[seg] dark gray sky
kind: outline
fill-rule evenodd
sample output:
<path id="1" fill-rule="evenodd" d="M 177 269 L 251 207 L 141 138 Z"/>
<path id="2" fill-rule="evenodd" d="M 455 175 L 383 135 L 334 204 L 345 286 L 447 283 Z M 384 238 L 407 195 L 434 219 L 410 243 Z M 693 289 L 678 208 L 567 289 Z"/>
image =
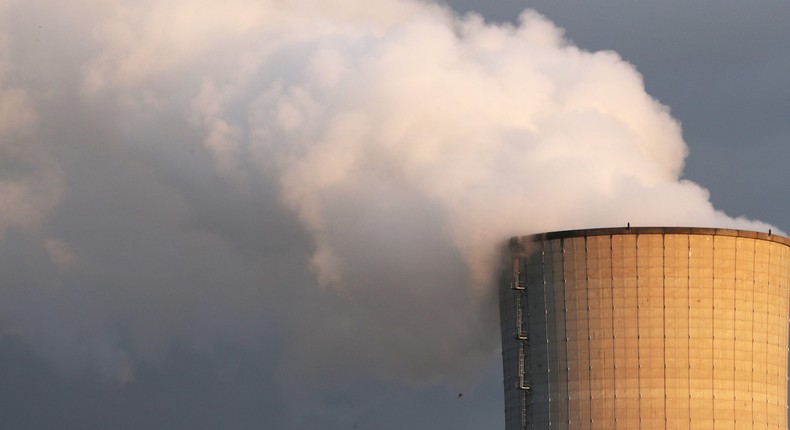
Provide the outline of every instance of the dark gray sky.
<path id="1" fill-rule="evenodd" d="M 331 139 L 335 130 L 355 134 L 353 123 L 323 112 L 363 106 L 390 68 L 399 71 L 403 53 L 387 44 L 342 31 L 273 55 L 246 41 L 248 28 L 285 25 L 281 16 L 258 15 L 248 1 L 151 3 L 141 7 L 122 0 L 100 4 L 87 0 L 54 13 L 48 1 L 0 2 L 0 227 L 0 427 L 11 429 L 252 429 L 502 429 L 504 420 L 495 308 L 490 289 L 480 288 L 465 245 L 454 240 L 453 227 L 474 225 L 466 218 L 445 220 L 448 204 L 436 197 L 466 177 L 434 181 L 428 169 L 400 188 L 370 173 L 397 167 L 368 154 L 340 192 L 331 188 L 355 147 L 320 146 L 318 164 L 298 150 L 284 153 L 272 148 L 295 135 Z M 689 153 L 680 176 L 709 189 L 712 205 L 732 216 L 761 220 L 789 232 L 790 90 L 790 6 L 787 2 L 655 1 L 453 1 L 446 3 L 459 13 L 475 10 L 490 22 L 517 22 L 522 8 L 533 8 L 562 28 L 572 43 L 587 51 L 613 50 L 642 74 L 646 90 L 680 122 Z M 369 53 L 373 45 L 400 62 L 357 64 L 368 72 L 325 99 L 299 91 L 315 68 L 323 67 L 315 88 L 335 88 L 331 78 L 346 54 Z M 427 141 L 409 154 L 412 167 L 433 156 Z M 396 47 L 409 42 L 413 27 L 387 33 Z M 439 153 L 454 162 L 444 172 L 469 162 L 462 153 Z M 385 28 L 395 8 L 370 18 Z M 497 193 L 473 181 L 469 195 Z M 218 24 L 193 18 L 207 9 Z M 309 134 L 324 123 L 338 124 L 323 134 Z M 270 99 L 289 101 L 273 112 Z M 547 75 L 550 80 L 567 72 L 559 67 Z M 278 117 L 281 130 L 261 118 Z M 436 194 L 415 193 L 422 185 Z M 388 124 L 389 113 L 374 111 Z M 282 168 L 296 158 L 297 168 Z M 534 138 L 526 132 L 513 140 Z"/>

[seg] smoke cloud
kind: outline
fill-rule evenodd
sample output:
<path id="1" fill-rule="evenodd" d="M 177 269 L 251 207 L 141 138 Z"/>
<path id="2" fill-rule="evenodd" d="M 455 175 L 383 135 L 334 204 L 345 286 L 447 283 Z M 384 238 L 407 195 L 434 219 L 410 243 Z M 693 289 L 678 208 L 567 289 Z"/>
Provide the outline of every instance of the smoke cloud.
<path id="1" fill-rule="evenodd" d="M 706 189 L 681 177 L 686 151 L 680 127 L 667 108 L 647 94 L 638 71 L 613 52 L 584 52 L 564 38 L 562 30 L 535 12 L 524 11 L 516 25 L 488 23 L 474 13 L 459 17 L 442 5 L 404 0 L 263 1 L 235 0 L 103 1 L 79 0 L 60 7 L 39 1 L 0 2 L 0 274 L 0 331 L 19 337 L 65 370 L 95 368 L 114 380 L 129 381 L 140 363 L 156 363 L 173 343 L 208 352 L 222 344 L 276 347 L 278 372 L 286 396 L 299 396 L 296 382 L 317 388 L 358 376 L 417 384 L 459 381 L 471 384 L 498 345 L 493 282 L 497 247 L 509 236 L 563 229 L 631 225 L 707 226 L 767 230 L 765 223 L 729 217 L 711 206 Z"/>

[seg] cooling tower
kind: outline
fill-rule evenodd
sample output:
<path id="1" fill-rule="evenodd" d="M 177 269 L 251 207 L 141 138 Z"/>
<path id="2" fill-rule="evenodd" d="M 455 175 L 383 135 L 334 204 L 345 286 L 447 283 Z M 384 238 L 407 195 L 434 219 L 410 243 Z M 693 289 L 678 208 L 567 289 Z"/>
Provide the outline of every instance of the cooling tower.
<path id="1" fill-rule="evenodd" d="M 511 239 L 502 281 L 500 305 L 504 370 L 506 429 L 787 429 L 788 300 L 790 271 L 790 239 L 756 232 L 694 228 L 615 228 L 558 232 Z"/>

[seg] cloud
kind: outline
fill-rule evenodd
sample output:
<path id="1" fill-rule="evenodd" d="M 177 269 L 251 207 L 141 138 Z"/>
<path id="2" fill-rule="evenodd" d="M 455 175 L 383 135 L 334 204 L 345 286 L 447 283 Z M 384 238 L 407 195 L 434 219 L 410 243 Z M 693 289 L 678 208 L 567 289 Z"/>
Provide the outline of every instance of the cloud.
<path id="1" fill-rule="evenodd" d="M 711 207 L 706 189 L 680 178 L 687 151 L 678 122 L 646 92 L 639 72 L 613 52 L 585 52 L 564 39 L 562 30 L 535 12 L 525 11 L 516 25 L 487 23 L 474 13 L 461 17 L 438 5 L 412 1 L 235 1 L 95 2 L 84 0 L 58 11 L 35 2 L 16 2 L 1 11 L 6 27 L 0 72 L 0 233 L 12 231 L 1 243 L 5 284 L 0 289 L 0 317 L 5 331 L 15 333 L 63 369 L 93 368 L 120 382 L 133 380 L 136 366 L 159 363 L 175 343 L 209 353 L 224 343 L 253 349 L 277 344 L 281 390 L 296 399 L 302 386 L 318 391 L 359 378 L 418 385 L 435 383 L 472 384 L 498 344 L 494 281 L 498 246 L 509 236 L 561 229 L 625 225 L 700 225 L 767 230 L 765 223 L 731 218 Z M 58 65 L 49 57 L 65 49 L 71 54 Z"/>

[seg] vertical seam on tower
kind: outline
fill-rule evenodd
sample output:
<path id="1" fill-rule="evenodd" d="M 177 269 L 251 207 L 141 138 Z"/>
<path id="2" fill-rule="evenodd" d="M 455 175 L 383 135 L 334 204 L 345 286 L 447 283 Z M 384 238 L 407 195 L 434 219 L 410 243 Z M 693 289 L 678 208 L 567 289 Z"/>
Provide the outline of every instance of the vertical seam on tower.
<path id="1" fill-rule="evenodd" d="M 716 401 L 715 378 L 714 376 L 716 372 L 716 323 L 715 319 L 716 315 L 715 308 L 717 292 L 715 283 L 717 275 L 716 268 L 716 248 L 715 244 L 716 240 L 716 236 L 711 236 L 712 273 L 711 286 L 712 293 L 711 316 L 712 340 L 711 348 L 712 366 L 711 379 L 712 401 L 712 411 L 714 427 L 715 430 L 716 418 Z"/>
<path id="2" fill-rule="evenodd" d="M 665 234 L 661 234 L 662 242 L 662 316 L 663 338 L 663 358 L 664 400 L 664 428 L 667 429 L 667 387 L 666 385 L 667 379 L 666 375 L 667 371 L 667 363 L 666 358 L 667 354 L 666 347 L 666 339 L 667 335 L 666 328 L 666 274 L 666 245 Z"/>
<path id="3" fill-rule="evenodd" d="M 771 311 L 769 306 L 770 302 L 771 290 L 771 266 L 772 268 L 771 260 L 771 256 L 772 248 L 769 241 L 768 246 L 767 275 L 767 296 L 766 311 Z M 767 382 L 765 387 L 766 395 L 766 417 L 768 417 L 770 413 L 769 410 L 770 403 L 768 393 L 768 386 Z M 766 357 L 766 363 L 767 363 L 769 339 L 767 335 L 768 330 L 766 330 L 766 339 L 765 352 L 764 357 Z M 769 368 L 766 364 L 766 379 L 765 377 L 766 382 L 770 381 L 769 374 L 768 372 Z M 770 312 L 766 312 L 766 321 L 770 316 Z"/>
<path id="4" fill-rule="evenodd" d="M 587 355 L 588 367 L 587 371 L 588 379 L 588 397 L 589 419 L 587 425 L 591 426 L 593 414 L 592 401 L 592 371 L 591 360 L 592 360 L 590 343 L 591 345 L 590 316 L 590 303 L 589 296 L 590 292 L 589 285 L 589 266 L 588 243 L 588 236 L 584 236 L 585 264 L 585 280 L 586 302 L 587 335 Z"/>
<path id="5" fill-rule="evenodd" d="M 613 397 L 612 401 L 613 407 L 613 419 L 616 423 L 617 417 L 617 387 L 616 352 L 615 316 L 614 293 L 613 249 L 613 236 L 609 234 L 609 245 L 610 253 L 609 257 L 610 269 L 610 286 L 611 312 L 612 344 L 612 365 Z"/>
<path id="6" fill-rule="evenodd" d="M 734 273 L 732 282 L 733 306 L 733 316 L 731 324 L 733 324 L 733 353 L 732 357 L 733 362 L 732 366 L 733 406 L 733 415 L 736 426 L 738 421 L 736 399 L 737 386 L 736 379 L 736 370 L 737 356 L 736 351 L 738 322 L 737 318 L 738 314 L 737 312 L 738 272 L 738 240 L 737 236 L 734 240 Z"/>
<path id="7" fill-rule="evenodd" d="M 639 424 L 638 428 L 642 428 L 642 403 L 641 380 L 641 352 L 640 350 L 641 346 L 640 317 L 640 309 L 641 307 L 639 293 L 639 265 L 638 261 L 639 257 L 639 234 L 634 234 L 635 242 L 635 258 L 634 262 L 635 266 L 636 282 L 635 288 L 636 292 L 636 298 L 637 310 L 636 314 L 637 336 L 637 389 L 638 397 L 637 401 L 638 407 Z"/>
<path id="8" fill-rule="evenodd" d="M 755 295 L 756 273 L 757 240 L 753 240 L 752 271 L 752 308 L 751 325 L 752 329 L 751 338 L 751 343 L 752 347 L 750 365 L 751 363 L 751 399 L 750 406 L 751 404 L 752 425 L 754 425 L 754 405 L 755 401 L 754 394 L 754 375 L 755 371 L 754 360 L 754 342 L 755 309 Z"/>
<path id="9" fill-rule="evenodd" d="M 546 298 L 546 283 L 545 248 L 545 242 L 541 239 L 541 267 L 543 295 L 544 319 L 544 326 L 546 355 L 547 359 L 546 361 L 547 393 L 548 398 L 547 415 L 549 427 L 550 429 L 552 427 L 551 416 L 551 369 L 552 358 L 550 357 L 549 346 L 548 315 L 547 310 L 548 306 Z"/>
<path id="10" fill-rule="evenodd" d="M 787 343 L 788 339 L 788 324 L 790 324 L 790 294 L 785 293 L 785 298 L 787 301 L 787 306 L 784 313 L 785 323 L 785 329 L 783 338 Z M 790 278 L 789 271 L 790 273 L 790 268 L 785 269 L 784 279 Z M 785 397 L 785 411 L 788 411 L 790 408 L 787 403 L 787 397 Z M 790 344 L 786 349 L 787 352 L 784 354 L 790 354 Z M 790 376 L 786 376 L 785 381 L 790 381 Z M 787 253 L 787 245 L 783 250 Z M 787 390 L 787 384 L 785 384 L 785 393 Z M 787 422 L 785 420 L 785 427 L 788 427 Z M 787 418 L 787 413 L 785 413 L 785 418 Z M 787 261 L 786 257 L 784 261 Z"/>
<path id="11" fill-rule="evenodd" d="M 687 375 L 688 373 L 687 395 L 689 410 L 688 420 L 691 427 L 691 370 L 690 335 L 691 299 L 690 295 L 691 281 L 691 272 L 690 268 L 691 256 L 691 235 L 687 235 L 686 238 L 687 245 L 685 261 L 686 263 L 686 271 L 687 277 L 686 281 L 687 301 L 687 346 L 686 350 L 687 360 Z"/>
<path id="12" fill-rule="evenodd" d="M 570 429 L 570 410 L 569 387 L 569 371 L 567 326 L 568 322 L 567 317 L 567 302 L 566 279 L 565 256 L 565 240 L 563 237 L 560 241 L 561 250 L 562 274 L 563 306 L 563 318 L 564 322 L 563 327 L 564 331 L 563 336 L 564 336 L 565 360 L 565 398 L 566 418 L 565 422 Z"/>
<path id="13" fill-rule="evenodd" d="M 783 339 L 786 343 L 788 340 L 788 326 L 790 323 L 790 319 L 788 319 L 788 312 L 790 312 L 790 295 L 786 294 L 788 302 L 785 304 L 788 306 L 782 316 L 785 320 L 785 327 Z M 790 408 L 788 406 L 788 398 L 786 395 L 785 400 L 785 412 L 784 419 L 787 420 L 787 412 Z M 786 269 L 786 273 L 784 274 L 782 279 L 786 279 L 790 278 L 790 274 L 788 269 Z M 786 381 L 790 381 L 790 377 L 786 374 Z M 785 428 L 789 427 L 786 420 L 785 422 Z M 786 349 L 790 354 L 790 345 Z M 787 392 L 787 385 L 786 383 L 784 392 Z M 787 251 L 787 247 L 783 248 L 783 250 Z M 787 259 L 784 260 L 787 261 Z"/>

